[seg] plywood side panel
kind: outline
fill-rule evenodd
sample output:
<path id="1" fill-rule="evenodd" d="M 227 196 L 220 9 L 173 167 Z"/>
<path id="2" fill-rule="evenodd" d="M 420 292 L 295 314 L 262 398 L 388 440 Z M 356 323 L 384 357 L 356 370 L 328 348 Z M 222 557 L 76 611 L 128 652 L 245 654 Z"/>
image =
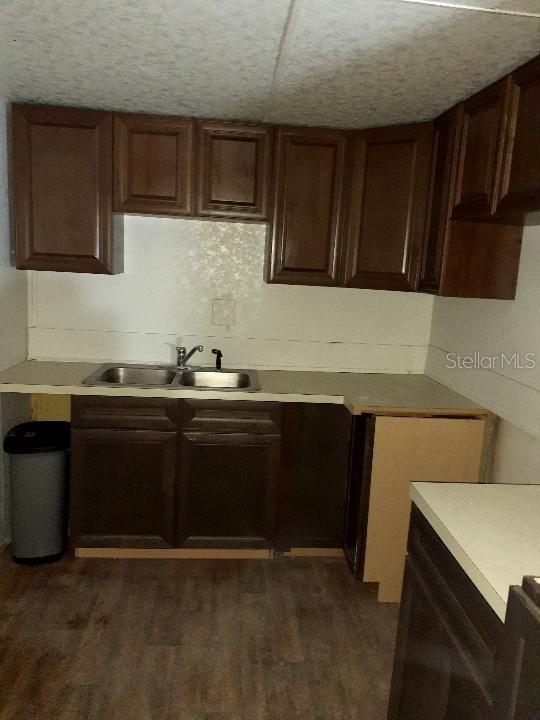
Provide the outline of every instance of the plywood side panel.
<path id="1" fill-rule="evenodd" d="M 31 399 L 31 412 L 33 420 L 57 420 L 70 421 L 71 417 L 71 412 L 70 403 L 71 397 L 68 395 L 32 394 Z"/>
<path id="2" fill-rule="evenodd" d="M 409 494 L 410 482 L 479 482 L 481 469 L 485 422 L 481 419 L 378 417 L 376 421 L 363 581 L 379 583 L 379 602 L 396 602 L 400 600 L 411 505 Z"/>

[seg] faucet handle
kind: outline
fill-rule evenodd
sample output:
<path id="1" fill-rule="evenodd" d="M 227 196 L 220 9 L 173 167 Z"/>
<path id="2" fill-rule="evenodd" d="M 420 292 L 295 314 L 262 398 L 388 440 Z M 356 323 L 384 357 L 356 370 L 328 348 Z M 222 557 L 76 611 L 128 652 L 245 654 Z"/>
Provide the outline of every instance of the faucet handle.
<path id="1" fill-rule="evenodd" d="M 217 371 L 221 371 L 222 367 L 221 362 L 222 364 L 222 359 L 223 355 L 222 351 L 219 349 L 212 349 L 212 353 L 216 355 L 216 369 Z"/>

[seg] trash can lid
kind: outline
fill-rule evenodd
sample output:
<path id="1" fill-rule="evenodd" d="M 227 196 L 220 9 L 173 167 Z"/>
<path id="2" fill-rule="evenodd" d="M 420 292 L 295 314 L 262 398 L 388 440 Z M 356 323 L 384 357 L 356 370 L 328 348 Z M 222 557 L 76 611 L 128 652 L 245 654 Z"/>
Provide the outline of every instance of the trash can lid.
<path id="1" fill-rule="evenodd" d="M 9 431 L 4 439 L 4 451 L 9 454 L 23 454 L 40 453 L 64 450 L 68 450 L 70 446 L 70 423 L 63 421 L 32 421 L 20 424 L 14 427 Z"/>

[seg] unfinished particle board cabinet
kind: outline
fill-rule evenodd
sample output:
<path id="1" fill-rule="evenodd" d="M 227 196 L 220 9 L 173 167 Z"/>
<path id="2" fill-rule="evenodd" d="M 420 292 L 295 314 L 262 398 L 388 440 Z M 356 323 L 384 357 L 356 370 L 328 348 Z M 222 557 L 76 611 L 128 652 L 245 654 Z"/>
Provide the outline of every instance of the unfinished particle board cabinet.
<path id="1" fill-rule="evenodd" d="M 411 505 L 409 487 L 411 482 L 479 482 L 481 473 L 485 428 L 485 418 L 413 417 L 372 416 L 363 420 L 363 429 L 357 435 L 353 454 L 357 455 L 356 462 L 357 470 L 351 472 L 347 501 L 345 554 L 355 574 L 366 582 L 379 582 L 378 599 L 383 602 L 399 602 L 401 592 Z"/>

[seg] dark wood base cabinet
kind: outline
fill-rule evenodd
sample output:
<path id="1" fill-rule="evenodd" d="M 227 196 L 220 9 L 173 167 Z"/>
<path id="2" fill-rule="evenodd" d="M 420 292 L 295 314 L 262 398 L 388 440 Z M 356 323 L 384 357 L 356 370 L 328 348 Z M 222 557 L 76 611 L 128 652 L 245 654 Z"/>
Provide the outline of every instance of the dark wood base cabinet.
<path id="1" fill-rule="evenodd" d="M 286 552 L 292 547 L 341 547 L 351 418 L 343 406 L 287 404 L 269 402 L 83 397 L 72 398 L 71 542 L 75 547 L 190 548 L 270 548 Z"/>
<path id="2" fill-rule="evenodd" d="M 540 716 L 540 586 L 530 578 L 524 578 L 523 588 L 511 587 L 505 623 L 494 612 L 417 508 L 413 507 L 410 532 L 389 705 L 388 720 L 537 720 Z"/>

